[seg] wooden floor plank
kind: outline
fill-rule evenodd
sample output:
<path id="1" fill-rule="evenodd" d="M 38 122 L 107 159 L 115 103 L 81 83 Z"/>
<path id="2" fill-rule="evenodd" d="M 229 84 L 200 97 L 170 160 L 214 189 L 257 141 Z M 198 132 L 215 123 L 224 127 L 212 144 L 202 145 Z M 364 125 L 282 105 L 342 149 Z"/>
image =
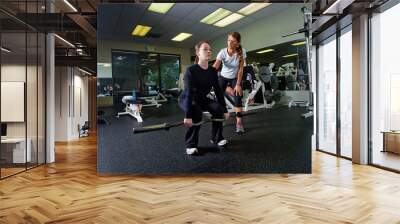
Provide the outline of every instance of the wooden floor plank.
<path id="1" fill-rule="evenodd" d="M 0 181 L 0 223 L 386 223 L 400 223 L 400 175 L 369 166 L 356 165 L 347 160 L 340 159 L 320 152 L 313 152 L 313 174 L 231 175 L 137 176 L 98 176 L 96 172 L 96 138 L 92 136 L 68 143 L 58 143 L 56 147 L 56 163 L 40 167 Z"/>

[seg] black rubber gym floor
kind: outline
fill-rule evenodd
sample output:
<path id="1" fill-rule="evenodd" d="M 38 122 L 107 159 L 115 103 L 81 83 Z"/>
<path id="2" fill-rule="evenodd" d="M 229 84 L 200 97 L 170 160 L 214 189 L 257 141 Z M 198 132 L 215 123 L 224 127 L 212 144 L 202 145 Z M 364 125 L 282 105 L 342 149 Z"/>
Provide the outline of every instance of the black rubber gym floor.
<path id="1" fill-rule="evenodd" d="M 163 104 L 160 108 L 144 108 L 144 121 L 141 125 L 134 119 L 128 116 L 122 116 L 118 118 L 110 118 L 111 125 L 98 124 L 98 173 L 103 174 L 180 174 L 203 173 L 311 173 L 311 150 L 312 118 L 304 119 L 299 116 L 305 112 L 305 108 L 290 108 L 283 106 L 277 106 L 273 109 L 258 111 L 257 114 L 244 117 L 244 125 L 246 133 L 239 135 L 235 133 L 234 117 L 230 118 L 224 127 L 224 137 L 229 140 L 228 149 L 219 150 L 209 143 L 211 123 L 202 124 L 200 134 L 199 155 L 195 156 L 186 155 L 184 144 L 185 127 L 181 126 L 166 131 L 162 130 L 148 133 L 134 134 L 131 128 L 167 122 L 175 122 L 183 120 L 183 113 L 178 107 L 176 103 Z"/>

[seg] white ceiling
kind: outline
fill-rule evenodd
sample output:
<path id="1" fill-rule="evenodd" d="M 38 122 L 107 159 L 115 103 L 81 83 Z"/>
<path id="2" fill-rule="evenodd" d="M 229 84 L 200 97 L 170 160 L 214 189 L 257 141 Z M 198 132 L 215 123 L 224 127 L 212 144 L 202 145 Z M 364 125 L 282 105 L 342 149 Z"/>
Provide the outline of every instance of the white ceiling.
<path id="1" fill-rule="evenodd" d="M 98 7 L 98 39 L 120 41 L 131 41 L 137 43 L 142 43 L 155 44 L 155 40 L 158 45 L 165 45 L 173 47 L 191 48 L 200 40 L 211 40 L 247 25 L 267 16 L 273 16 L 273 14 L 283 10 L 289 6 L 289 4 L 281 3 L 275 3 L 223 28 L 218 27 L 201 23 L 200 20 L 221 7 L 233 11 L 237 11 L 250 3 L 177 3 L 165 14 L 154 13 L 147 10 L 150 3 L 140 3 L 136 4 L 103 4 Z M 137 24 L 146 25 L 153 27 L 149 34 L 161 34 L 160 38 L 144 37 L 134 37 L 130 34 Z M 193 33 L 192 37 L 182 42 L 174 42 L 171 39 L 181 32 Z"/>

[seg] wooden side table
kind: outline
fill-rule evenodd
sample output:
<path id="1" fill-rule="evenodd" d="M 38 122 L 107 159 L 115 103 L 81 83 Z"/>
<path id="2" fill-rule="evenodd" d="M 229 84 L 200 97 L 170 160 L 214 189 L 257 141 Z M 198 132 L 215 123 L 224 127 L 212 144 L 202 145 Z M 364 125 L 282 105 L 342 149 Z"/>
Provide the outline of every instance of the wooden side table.
<path id="1" fill-rule="evenodd" d="M 398 154 L 400 154 L 400 131 L 384 131 L 380 133 L 383 133 L 383 148 L 382 152 L 390 152 Z"/>

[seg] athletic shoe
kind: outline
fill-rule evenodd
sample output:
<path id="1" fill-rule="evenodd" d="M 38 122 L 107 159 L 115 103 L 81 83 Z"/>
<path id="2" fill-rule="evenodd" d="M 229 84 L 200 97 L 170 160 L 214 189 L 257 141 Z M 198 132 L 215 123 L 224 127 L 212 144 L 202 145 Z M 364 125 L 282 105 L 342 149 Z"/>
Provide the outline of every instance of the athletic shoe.
<path id="1" fill-rule="evenodd" d="M 192 155 L 198 152 L 198 149 L 196 148 L 188 148 L 187 147 L 186 152 L 188 155 Z"/>
<path id="2" fill-rule="evenodd" d="M 236 133 L 244 133 L 245 132 L 244 129 L 243 125 L 237 125 L 236 128 Z"/>
<path id="3" fill-rule="evenodd" d="M 228 141 L 229 140 L 223 139 L 221 140 L 216 144 L 220 147 L 222 147 L 227 145 Z M 213 144 L 215 144 L 213 140 L 211 140 L 209 141 Z"/>
<path id="4" fill-rule="evenodd" d="M 273 101 L 269 104 L 267 104 L 266 108 L 267 106 L 267 108 L 271 108 L 275 105 L 275 101 Z"/>

